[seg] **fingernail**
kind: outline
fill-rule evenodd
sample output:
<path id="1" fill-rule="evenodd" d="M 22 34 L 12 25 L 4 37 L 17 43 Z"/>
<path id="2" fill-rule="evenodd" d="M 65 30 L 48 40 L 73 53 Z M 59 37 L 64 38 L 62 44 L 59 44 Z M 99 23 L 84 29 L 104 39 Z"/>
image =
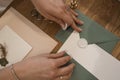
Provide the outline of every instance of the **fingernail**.
<path id="1" fill-rule="evenodd" d="M 81 32 L 83 30 L 80 28 L 78 28 L 77 32 Z"/>
<path id="2" fill-rule="evenodd" d="M 66 53 L 68 53 L 68 50 L 65 50 Z"/>
<path id="3" fill-rule="evenodd" d="M 78 16 L 78 13 L 76 13 L 76 16 Z"/>
<path id="4" fill-rule="evenodd" d="M 75 14 L 78 15 L 78 13 Z"/>
<path id="5" fill-rule="evenodd" d="M 61 53 L 65 54 L 65 51 L 61 51 Z"/>
<path id="6" fill-rule="evenodd" d="M 75 65 L 76 64 L 72 63 L 74 69 L 75 66 Z"/>
<path id="7" fill-rule="evenodd" d="M 64 24 L 60 24 L 61 27 L 64 28 Z"/>
<path id="8" fill-rule="evenodd" d="M 73 59 L 72 54 L 69 54 L 69 55 L 71 58 L 72 59 Z"/>
<path id="9" fill-rule="evenodd" d="M 81 27 L 80 29 L 79 27 L 81 33 L 82 30 Z"/>
<path id="10" fill-rule="evenodd" d="M 85 24 L 83 23 L 85 22 L 81 21 L 80 20 L 81 24 Z"/>

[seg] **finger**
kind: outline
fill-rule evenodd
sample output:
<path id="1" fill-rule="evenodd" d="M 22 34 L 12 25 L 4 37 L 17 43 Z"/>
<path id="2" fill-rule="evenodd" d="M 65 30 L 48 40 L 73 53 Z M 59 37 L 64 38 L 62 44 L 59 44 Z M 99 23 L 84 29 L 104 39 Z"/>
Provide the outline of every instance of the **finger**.
<path id="1" fill-rule="evenodd" d="M 49 19 L 55 22 L 61 26 L 63 29 L 65 26 L 65 22 L 60 19 L 56 18 L 55 17 L 51 15 L 51 19 L 49 16 Z"/>
<path id="2" fill-rule="evenodd" d="M 69 61 L 70 61 L 71 57 L 69 56 L 66 56 L 59 58 L 55 60 L 55 62 L 58 68 L 59 67 L 60 67 L 64 65 Z"/>
<path id="3" fill-rule="evenodd" d="M 68 79 L 70 79 L 71 75 L 72 75 L 73 71 L 67 75 Z"/>
<path id="4" fill-rule="evenodd" d="M 72 72 L 68 74 L 63 76 L 62 76 L 61 74 L 61 76 L 60 76 L 55 79 L 56 80 L 60 80 L 61 78 L 62 77 L 62 80 L 70 80 L 72 73 Z"/>
<path id="5" fill-rule="evenodd" d="M 53 11 L 51 14 L 51 11 L 49 14 L 63 21 L 64 23 L 71 24 L 73 20 L 72 21 L 72 16 L 66 13 L 65 11 L 66 9 L 62 7 L 63 8 L 57 8 L 58 10 L 57 11 Z M 54 12 L 54 15 L 53 13 Z"/>
<path id="6" fill-rule="evenodd" d="M 66 26 L 65 25 L 65 24 L 62 20 L 55 17 L 49 14 L 46 14 L 46 18 L 55 22 L 61 26 L 62 27 Z"/>
<path id="7" fill-rule="evenodd" d="M 62 52 L 54 54 L 50 54 L 49 57 L 50 58 L 59 58 L 64 56 L 65 52 L 66 51 L 62 51 Z"/>
<path id="8" fill-rule="evenodd" d="M 70 11 L 73 15 L 77 17 L 78 15 L 79 14 L 74 11 L 75 10 L 70 9 Z"/>
<path id="9" fill-rule="evenodd" d="M 66 1 L 66 0 L 62 0 L 64 4 Z"/>
<path id="10" fill-rule="evenodd" d="M 36 56 L 40 56 L 41 57 L 50 55 L 50 53 L 44 53 L 40 54 L 36 55 Z"/>
<path id="11" fill-rule="evenodd" d="M 77 26 L 76 25 L 73 18 L 72 14 L 70 12 L 66 11 L 66 13 L 70 16 L 72 16 L 71 21 L 72 19 L 72 21 L 70 25 L 72 28 L 78 32 L 81 32 L 81 29 Z"/>
<path id="12" fill-rule="evenodd" d="M 62 19 L 63 19 L 63 21 L 69 25 L 71 25 L 73 21 L 71 14 L 66 10 L 65 11 L 65 12 Z"/>
<path id="13" fill-rule="evenodd" d="M 72 25 L 71 26 L 71 27 L 78 32 L 81 32 L 83 30 L 79 28 L 75 23 L 74 21 Z"/>
<path id="14" fill-rule="evenodd" d="M 49 12 L 49 15 L 53 16 L 59 19 L 59 20 L 63 21 L 61 22 L 57 22 L 58 20 L 53 20 L 55 21 L 58 23 L 63 27 L 64 25 L 62 24 L 67 23 L 68 25 L 72 25 L 72 24 L 74 21 L 71 14 L 69 14 L 71 13 L 67 11 L 65 7 L 66 7 L 65 5 L 64 7 L 60 8 L 62 7 L 58 8 L 57 7 L 57 12 L 55 7 L 55 11 L 51 12 Z M 63 22 L 64 22 L 65 23 L 61 23 Z M 54 13 L 54 14 L 53 15 L 53 13 Z M 79 31 L 80 31 L 80 30 L 79 29 Z"/>
<path id="15" fill-rule="evenodd" d="M 59 19 L 58 19 L 54 17 L 53 18 L 51 17 L 50 19 L 55 22 L 59 24 L 61 27 L 62 28 L 64 29 L 65 27 L 65 22 L 63 20 Z M 52 15 L 51 14 L 51 16 L 52 16 Z"/>
<path id="16" fill-rule="evenodd" d="M 54 16 L 52 19 L 51 17 L 51 20 L 59 24 L 61 27 L 62 28 L 64 29 L 66 26 L 65 22 L 63 20 L 55 18 Z M 51 16 L 52 16 L 52 15 L 51 14 Z"/>
<path id="17" fill-rule="evenodd" d="M 65 8 L 65 10 L 60 8 L 61 9 L 57 9 L 59 10 L 54 13 L 56 14 L 50 13 L 50 14 L 56 17 L 69 25 L 74 29 L 79 32 L 81 31 L 76 25 L 73 19 L 71 13 L 70 15 L 70 11 L 69 13 Z"/>
<path id="18" fill-rule="evenodd" d="M 55 22 L 61 26 L 63 29 L 65 27 L 65 23 L 61 20 L 49 14 L 44 13 L 44 15 L 43 16 L 49 20 L 51 20 Z"/>
<path id="19" fill-rule="evenodd" d="M 65 23 L 61 20 L 52 16 L 53 15 L 49 15 L 48 18 L 48 19 L 53 21 L 57 23 L 58 24 L 63 28 L 65 27 Z"/>
<path id="20" fill-rule="evenodd" d="M 64 26 L 64 22 L 62 20 L 55 17 L 49 15 L 49 18 L 48 19 L 53 21 L 60 25 L 60 26 Z"/>
<path id="21" fill-rule="evenodd" d="M 73 15 L 72 16 L 74 20 L 77 24 L 82 25 L 84 24 L 84 22 L 80 20 L 76 17 Z"/>
<path id="22" fill-rule="evenodd" d="M 75 65 L 74 63 L 73 63 L 69 65 L 61 68 L 58 70 L 58 75 L 57 73 L 58 76 L 62 75 L 66 75 L 72 72 Z"/>

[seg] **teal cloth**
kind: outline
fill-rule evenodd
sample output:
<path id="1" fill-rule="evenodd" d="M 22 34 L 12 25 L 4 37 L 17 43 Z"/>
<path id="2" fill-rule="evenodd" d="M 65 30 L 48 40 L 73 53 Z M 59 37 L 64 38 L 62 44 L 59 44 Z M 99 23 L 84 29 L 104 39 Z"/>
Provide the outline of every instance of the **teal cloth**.
<path id="1" fill-rule="evenodd" d="M 76 61 L 73 59 L 71 59 L 65 66 L 69 64 L 74 63 L 75 64 L 75 68 L 74 69 L 71 77 L 70 80 L 99 80 L 97 78 L 88 71 Z M 65 56 L 69 55 L 67 54 L 66 52 Z"/>
<path id="2" fill-rule="evenodd" d="M 96 44 L 100 47 L 107 51 L 108 53 L 112 53 L 113 49 L 118 41 L 119 41 L 120 38 L 116 36 L 112 33 L 110 32 L 100 25 L 83 14 L 79 11 L 77 9 L 77 13 L 79 14 L 78 18 L 83 21 L 84 21 L 84 25 L 81 26 L 77 25 L 84 30 L 80 33 L 80 37 L 83 38 L 85 38 L 88 42 L 90 44 Z M 82 66 L 82 65 L 78 63 L 73 59 L 70 62 L 76 63 L 74 64 L 76 65 L 74 71 L 70 80 L 99 80 L 96 77 L 89 72 L 83 67 Z M 72 28 L 68 28 L 66 31 L 62 30 L 61 30 L 56 34 L 56 38 L 64 43 L 66 40 L 70 35 L 73 31 L 73 29 Z"/>

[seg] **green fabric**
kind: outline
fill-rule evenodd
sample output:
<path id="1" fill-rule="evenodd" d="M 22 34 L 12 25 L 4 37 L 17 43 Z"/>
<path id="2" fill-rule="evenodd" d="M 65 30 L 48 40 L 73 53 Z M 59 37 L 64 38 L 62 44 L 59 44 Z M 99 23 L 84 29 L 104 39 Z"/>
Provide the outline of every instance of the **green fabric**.
<path id="1" fill-rule="evenodd" d="M 56 38 L 57 39 L 63 43 L 64 43 L 73 31 L 73 29 L 69 27 L 66 31 L 62 30 L 62 29 L 59 31 L 58 32 L 55 36 Z"/>
<path id="2" fill-rule="evenodd" d="M 112 53 L 112 51 L 116 44 L 119 40 L 119 38 L 113 34 L 97 23 L 89 18 L 82 14 L 81 12 L 77 11 L 78 15 L 79 14 L 78 18 L 83 21 L 84 21 L 84 25 L 81 26 L 77 25 L 84 30 L 80 33 L 80 37 L 83 38 L 85 38 L 88 42 L 89 44 L 93 44 L 93 43 L 97 44 L 97 45 L 105 50 L 109 53 Z M 90 73 L 83 67 L 73 59 L 69 62 L 72 62 L 76 64 L 73 74 L 70 80 L 99 80 L 95 77 Z M 70 35 L 73 31 L 71 28 L 68 28 L 66 31 L 62 30 L 61 30 L 56 34 L 56 38 L 64 43 L 66 40 Z"/>
<path id="3" fill-rule="evenodd" d="M 76 61 L 73 59 L 71 59 L 65 66 L 69 64 L 74 63 L 76 65 L 74 69 L 73 73 L 70 80 L 98 80 L 96 77 L 89 72 L 82 66 Z M 66 57 L 68 54 L 65 54 Z"/>

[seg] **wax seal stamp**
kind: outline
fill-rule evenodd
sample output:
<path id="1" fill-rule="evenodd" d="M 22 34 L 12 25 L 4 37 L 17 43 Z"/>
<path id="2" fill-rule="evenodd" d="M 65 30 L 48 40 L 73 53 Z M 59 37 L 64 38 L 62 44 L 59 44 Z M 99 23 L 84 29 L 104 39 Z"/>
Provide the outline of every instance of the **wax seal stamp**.
<path id="1" fill-rule="evenodd" d="M 78 42 L 78 46 L 81 48 L 86 48 L 88 45 L 88 43 L 86 39 L 85 38 L 81 38 Z"/>

